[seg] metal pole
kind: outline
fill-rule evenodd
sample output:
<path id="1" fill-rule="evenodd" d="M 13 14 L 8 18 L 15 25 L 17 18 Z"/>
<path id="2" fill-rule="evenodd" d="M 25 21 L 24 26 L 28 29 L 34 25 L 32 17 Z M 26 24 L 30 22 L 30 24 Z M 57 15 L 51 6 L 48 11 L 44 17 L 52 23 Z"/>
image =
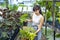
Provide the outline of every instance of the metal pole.
<path id="1" fill-rule="evenodd" d="M 6 8 L 8 8 L 8 0 L 6 0 Z"/>
<path id="2" fill-rule="evenodd" d="M 47 24 L 46 26 L 47 22 L 47 17 L 46 19 L 47 15 L 46 10 L 45 8 L 45 34 L 47 37 Z M 48 2 L 47 0 L 46 3 L 46 7 L 48 3 Z"/>
<path id="3" fill-rule="evenodd" d="M 53 24 L 53 30 L 54 28 L 53 35 L 54 33 L 53 38 L 55 40 L 55 12 L 54 14 L 55 6 L 55 0 L 53 0 L 52 12 Z"/>

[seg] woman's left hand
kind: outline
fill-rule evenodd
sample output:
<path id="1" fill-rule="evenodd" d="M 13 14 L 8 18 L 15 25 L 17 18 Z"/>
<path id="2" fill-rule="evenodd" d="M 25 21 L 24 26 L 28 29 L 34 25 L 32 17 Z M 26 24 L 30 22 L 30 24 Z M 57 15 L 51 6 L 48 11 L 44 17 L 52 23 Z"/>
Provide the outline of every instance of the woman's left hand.
<path id="1" fill-rule="evenodd" d="M 39 33 L 37 32 L 36 30 L 35 34 Z"/>
<path id="2" fill-rule="evenodd" d="M 40 30 L 40 25 L 36 25 L 38 26 L 38 28 L 35 33 L 37 34 L 41 29 Z"/>

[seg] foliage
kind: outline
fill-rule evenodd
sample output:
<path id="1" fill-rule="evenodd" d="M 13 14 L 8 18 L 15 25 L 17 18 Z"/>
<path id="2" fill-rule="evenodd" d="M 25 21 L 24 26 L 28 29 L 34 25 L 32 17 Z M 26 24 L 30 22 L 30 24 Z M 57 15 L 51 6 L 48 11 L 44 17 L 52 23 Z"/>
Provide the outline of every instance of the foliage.
<path id="1" fill-rule="evenodd" d="M 0 4 L 0 6 L 5 7 L 6 7 L 5 1 L 4 3 Z"/>
<path id="2" fill-rule="evenodd" d="M 36 35 L 34 32 L 36 31 L 31 27 L 26 27 L 25 29 L 21 29 L 19 33 L 21 35 L 18 35 L 22 38 L 26 38 L 30 40 L 34 40 L 34 39 Z"/>
<path id="3" fill-rule="evenodd" d="M 20 7 L 25 7 L 25 5 L 23 4 L 19 4 Z"/>
<path id="4" fill-rule="evenodd" d="M 51 34 L 53 31 L 54 30 L 48 27 L 47 28 L 47 36 L 51 35 Z M 45 27 L 43 27 L 42 30 L 43 34 L 45 34 Z"/>
<path id="5" fill-rule="evenodd" d="M 35 5 L 38 4 L 41 6 L 43 6 L 47 3 L 44 1 L 36 1 Z"/>
<path id="6" fill-rule="evenodd" d="M 57 13 L 56 16 L 56 18 L 60 24 L 60 13 Z"/>
<path id="7" fill-rule="evenodd" d="M 60 2 L 56 2 L 56 5 L 59 6 L 60 6 Z"/>
<path id="8" fill-rule="evenodd" d="M 18 8 L 18 6 L 14 4 L 15 5 L 10 5 L 8 6 L 10 10 L 16 11 Z"/>
<path id="9" fill-rule="evenodd" d="M 58 33 L 56 33 L 56 37 L 59 38 L 60 38 L 60 34 Z"/>
<path id="10" fill-rule="evenodd" d="M 18 6 L 17 5 L 13 5 L 13 10 L 17 10 L 18 8 Z"/>
<path id="11" fill-rule="evenodd" d="M 60 18 L 57 18 L 57 19 L 59 22 L 60 24 Z"/>
<path id="12" fill-rule="evenodd" d="M 52 15 L 50 11 L 49 10 L 46 14 L 47 14 L 46 18 L 47 16 L 47 21 Z"/>
<path id="13" fill-rule="evenodd" d="M 13 8 L 13 6 L 12 5 L 8 5 L 9 9 L 12 10 Z"/>
<path id="14" fill-rule="evenodd" d="M 18 21 L 16 24 L 16 20 L 18 20 L 17 18 L 15 21 L 14 14 L 12 12 L 11 15 L 9 11 L 9 15 L 6 15 L 6 18 L 2 18 L 5 19 L 1 22 L 0 23 L 0 35 L 1 33 L 0 39 L 3 40 L 2 38 L 7 38 L 12 36 L 13 35 L 15 31 L 13 31 L 17 29 L 17 25 Z M 6 13 L 8 13 L 7 11 Z M 14 11 L 13 10 L 13 12 L 14 12 Z M 16 12 L 15 11 L 15 13 L 16 13 Z M 13 15 L 13 16 L 12 17 L 12 15 Z M 20 25 L 19 24 L 19 26 L 20 26 Z"/>
<path id="15" fill-rule="evenodd" d="M 21 14 L 20 20 L 20 24 L 23 25 L 23 22 L 27 20 L 26 19 L 30 16 L 26 13 L 25 12 L 22 16 Z"/>

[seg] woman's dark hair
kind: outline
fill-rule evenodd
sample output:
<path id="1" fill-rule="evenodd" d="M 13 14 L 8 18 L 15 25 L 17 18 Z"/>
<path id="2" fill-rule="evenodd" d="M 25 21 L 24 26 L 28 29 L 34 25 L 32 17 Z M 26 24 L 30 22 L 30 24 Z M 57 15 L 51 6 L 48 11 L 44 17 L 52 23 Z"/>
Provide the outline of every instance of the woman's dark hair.
<path id="1" fill-rule="evenodd" d="M 41 7 L 39 5 L 35 5 L 33 8 L 33 11 L 39 10 L 39 13 L 42 14 Z"/>

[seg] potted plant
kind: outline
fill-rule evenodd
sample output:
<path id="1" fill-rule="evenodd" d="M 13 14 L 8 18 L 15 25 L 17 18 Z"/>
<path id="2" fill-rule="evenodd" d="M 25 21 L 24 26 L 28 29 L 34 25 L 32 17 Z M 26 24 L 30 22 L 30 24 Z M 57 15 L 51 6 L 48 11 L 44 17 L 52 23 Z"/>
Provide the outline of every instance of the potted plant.
<path id="1" fill-rule="evenodd" d="M 31 27 L 24 27 L 26 28 L 20 29 L 19 36 L 21 39 L 19 40 L 34 40 L 34 39 L 36 35 L 34 32 L 36 31 Z"/>

